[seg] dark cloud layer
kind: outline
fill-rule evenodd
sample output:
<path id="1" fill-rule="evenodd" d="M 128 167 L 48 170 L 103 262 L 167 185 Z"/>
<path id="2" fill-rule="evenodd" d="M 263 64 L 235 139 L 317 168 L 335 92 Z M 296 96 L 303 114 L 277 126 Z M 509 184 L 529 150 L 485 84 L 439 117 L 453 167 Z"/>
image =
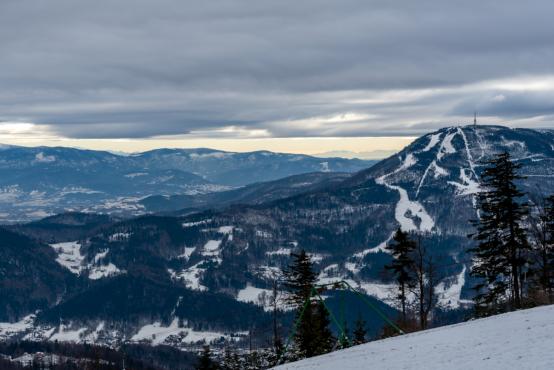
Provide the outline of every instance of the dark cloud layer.
<path id="1" fill-rule="evenodd" d="M 553 1 L 417 1 L 317 0 L 295 1 L 220 1 L 198 2 L 175 0 L 106 0 L 90 1 L 56 0 L 44 1 L 4 0 L 0 2 L 0 121 L 36 123 L 66 137 L 138 137 L 203 133 L 209 136 L 227 135 L 298 136 L 346 136 L 419 133 L 470 116 L 475 108 L 493 120 L 537 124 L 533 117 L 541 116 L 540 125 L 549 126 L 553 109 L 554 82 L 548 76 L 554 74 Z M 550 81 L 539 88 L 528 81 Z"/>

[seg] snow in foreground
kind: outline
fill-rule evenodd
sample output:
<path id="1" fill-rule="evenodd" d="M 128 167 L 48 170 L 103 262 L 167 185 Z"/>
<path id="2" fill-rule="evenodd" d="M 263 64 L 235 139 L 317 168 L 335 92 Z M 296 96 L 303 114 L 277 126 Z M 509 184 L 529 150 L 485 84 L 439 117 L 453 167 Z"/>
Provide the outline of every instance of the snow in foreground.
<path id="1" fill-rule="evenodd" d="M 373 342 L 325 355 L 281 366 L 277 369 L 338 369 L 343 370 L 377 368 L 381 370 L 390 369 L 419 369 L 432 370 L 461 369 L 465 370 L 472 369 L 502 370 L 507 369 L 554 369 L 554 305 L 519 311 L 464 323 Z"/>

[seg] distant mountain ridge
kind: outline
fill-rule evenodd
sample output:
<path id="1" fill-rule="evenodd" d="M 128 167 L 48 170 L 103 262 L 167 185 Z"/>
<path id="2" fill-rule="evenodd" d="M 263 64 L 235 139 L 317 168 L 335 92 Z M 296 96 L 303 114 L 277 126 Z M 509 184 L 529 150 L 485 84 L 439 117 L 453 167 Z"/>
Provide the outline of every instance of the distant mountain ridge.
<path id="1" fill-rule="evenodd" d="M 270 181 L 293 175 L 312 172 L 356 172 L 369 166 L 374 162 L 336 158 L 323 159 L 302 155 L 275 153 L 263 151 L 247 153 L 234 153 L 208 149 L 161 149 L 122 156 L 108 152 L 59 147 L 31 147 L 1 146 L 0 151 L 0 222 L 35 220 L 52 214 L 70 211 L 105 212 L 128 216 L 146 213 L 139 201 L 145 197 L 153 195 L 186 195 L 203 194 L 231 189 L 257 182 Z"/>
<path id="2" fill-rule="evenodd" d="M 335 186 L 349 178 L 352 174 L 336 172 L 315 172 L 286 177 L 278 180 L 256 183 L 235 189 L 224 191 L 203 194 L 164 196 L 157 195 L 144 198 L 140 202 L 148 212 L 166 212 L 178 211 L 182 214 L 213 208 L 223 208 L 233 204 L 260 204 L 304 193 Z"/>
<path id="3" fill-rule="evenodd" d="M 314 156 L 327 158 L 330 157 L 353 158 L 361 159 L 366 160 L 380 160 L 395 154 L 398 150 L 377 150 L 360 152 L 356 152 L 343 150 L 333 151 L 315 154 Z"/>

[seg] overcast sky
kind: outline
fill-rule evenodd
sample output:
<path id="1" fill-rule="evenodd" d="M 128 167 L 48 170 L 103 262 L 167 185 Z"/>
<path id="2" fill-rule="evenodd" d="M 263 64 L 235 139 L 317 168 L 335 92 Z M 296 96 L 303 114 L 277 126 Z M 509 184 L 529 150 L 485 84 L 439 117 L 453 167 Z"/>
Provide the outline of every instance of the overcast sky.
<path id="1" fill-rule="evenodd" d="M 123 138 L 132 146 L 151 145 L 211 143 L 223 139 L 240 146 L 241 139 L 281 142 L 286 152 L 287 138 L 395 136 L 414 137 L 439 127 L 470 122 L 476 109 L 482 122 L 522 127 L 554 127 L 554 1 L 453 1 L 285 0 L 263 1 L 103 0 L 87 1 L 65 0 L 0 0 L 0 141 L 16 143 L 31 139 L 40 144 L 62 139 L 71 144 L 102 142 L 116 143 Z M 400 147 L 406 140 L 381 139 Z M 320 151 L 342 149 L 332 143 Z M 378 145 L 367 149 L 383 149 Z"/>

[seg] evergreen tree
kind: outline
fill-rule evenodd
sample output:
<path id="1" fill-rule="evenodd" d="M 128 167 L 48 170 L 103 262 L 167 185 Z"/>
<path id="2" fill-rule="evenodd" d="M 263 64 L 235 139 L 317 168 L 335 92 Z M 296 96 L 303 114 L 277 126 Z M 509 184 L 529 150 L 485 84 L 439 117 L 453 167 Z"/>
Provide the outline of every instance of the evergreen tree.
<path id="1" fill-rule="evenodd" d="M 414 286 L 413 266 L 414 262 L 411 256 L 416 247 L 416 245 L 414 241 L 410 239 L 408 233 L 403 231 L 399 228 L 394 235 L 392 242 L 386 247 L 391 253 L 393 260 L 391 264 L 385 266 L 385 269 L 390 270 L 393 272 L 395 279 L 398 284 L 398 293 L 397 298 L 400 302 L 402 317 L 402 322 L 406 323 L 407 317 L 407 297 L 408 289 Z"/>
<path id="2" fill-rule="evenodd" d="M 217 370 L 218 368 L 217 364 L 211 359 L 211 354 L 210 347 L 208 346 L 204 346 L 203 351 L 200 357 L 199 357 L 197 365 L 195 367 L 196 370 Z"/>
<path id="3" fill-rule="evenodd" d="M 318 302 L 315 309 L 314 317 L 314 321 L 315 325 L 314 330 L 313 345 L 314 355 L 319 355 L 333 351 L 334 343 L 337 342 L 329 328 L 330 324 L 329 314 L 326 307 L 322 302 Z"/>
<path id="4" fill-rule="evenodd" d="M 362 344 L 366 342 L 367 338 L 366 339 L 367 333 L 366 324 L 365 319 L 364 321 L 360 314 L 355 323 L 353 334 L 353 343 L 356 345 Z"/>
<path id="5" fill-rule="evenodd" d="M 301 357 L 310 357 L 315 355 L 314 342 L 313 338 L 315 334 L 313 301 L 310 301 L 316 278 L 310 259 L 305 251 L 302 250 L 298 253 L 291 253 L 292 263 L 285 272 L 285 286 L 289 292 L 287 300 L 290 305 L 296 310 L 295 317 L 295 322 L 298 322 L 294 339 L 298 350 Z"/>
<path id="6" fill-rule="evenodd" d="M 285 282 L 285 286 L 290 294 L 287 299 L 288 303 L 295 309 L 301 309 L 304 304 L 311 294 L 317 278 L 313 270 L 313 265 L 309 257 L 305 251 L 303 249 L 298 253 L 291 253 L 292 263 L 284 273 Z"/>
<path id="7" fill-rule="evenodd" d="M 528 213 L 527 207 L 517 200 L 525 194 L 518 190 L 515 182 L 523 177 L 516 174 L 521 165 L 512 162 L 509 153 L 504 152 L 489 161 L 485 162 L 485 168 L 481 177 L 481 191 L 477 197 L 480 218 L 472 223 L 476 226 L 477 232 L 470 236 L 479 243 L 469 251 L 474 253 L 476 262 L 472 268 L 471 274 L 482 279 L 474 288 L 477 292 L 475 299 L 477 314 L 486 314 L 495 312 L 504 304 L 508 295 L 514 308 L 522 308 L 522 283 L 523 267 L 526 262 L 526 252 L 529 248 L 525 231 L 522 226 L 522 221 Z"/>
<path id="8" fill-rule="evenodd" d="M 295 320 L 298 324 L 294 339 L 300 357 L 311 357 L 328 352 L 332 349 L 333 343 L 333 337 L 328 327 L 330 322 L 329 321 L 328 313 L 323 305 L 317 302 L 316 298 L 311 296 L 315 288 L 316 276 L 313 270 L 313 265 L 309 257 L 303 249 L 297 254 L 291 254 L 293 261 L 285 273 L 285 286 L 289 292 L 288 302 L 296 309 Z"/>
<path id="9" fill-rule="evenodd" d="M 343 332 L 340 333 L 339 338 L 339 345 L 342 349 L 350 347 L 352 343 L 351 342 L 350 336 L 349 332 L 350 332 L 347 321 L 345 319 L 342 324 L 342 326 Z"/>

